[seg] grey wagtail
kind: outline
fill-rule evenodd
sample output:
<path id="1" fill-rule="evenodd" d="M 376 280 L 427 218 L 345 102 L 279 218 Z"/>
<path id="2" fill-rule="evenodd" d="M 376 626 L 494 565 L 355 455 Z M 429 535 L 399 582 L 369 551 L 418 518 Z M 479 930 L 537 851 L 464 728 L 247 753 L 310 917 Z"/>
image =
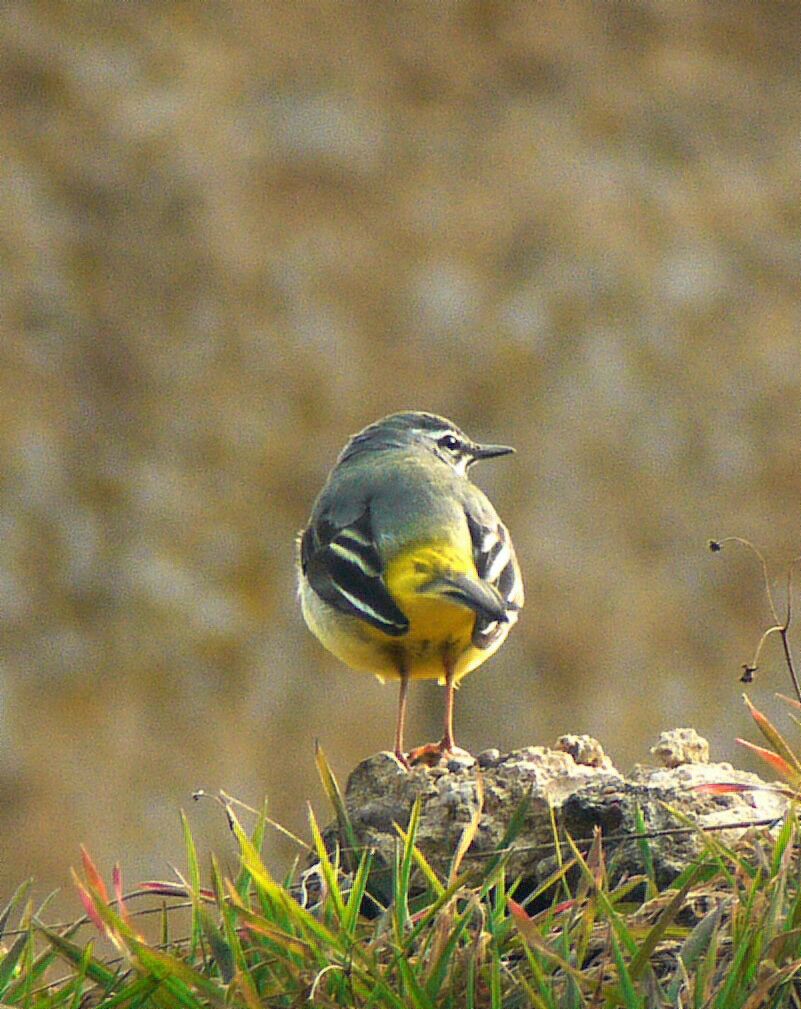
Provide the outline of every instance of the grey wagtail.
<path id="1" fill-rule="evenodd" d="M 454 752 L 453 697 L 458 681 L 499 649 L 524 602 L 522 579 L 509 534 L 487 497 L 468 479 L 468 468 L 476 461 L 512 453 L 510 446 L 476 444 L 451 421 L 425 412 L 392 413 L 350 438 L 314 504 L 309 523 L 299 536 L 299 592 L 304 618 L 310 630 L 328 650 L 352 668 L 401 681 L 394 751 L 401 764 L 410 766 L 402 745 L 409 680 L 436 678 L 446 686 L 444 733 L 441 741 L 411 752 L 412 761 Z"/>

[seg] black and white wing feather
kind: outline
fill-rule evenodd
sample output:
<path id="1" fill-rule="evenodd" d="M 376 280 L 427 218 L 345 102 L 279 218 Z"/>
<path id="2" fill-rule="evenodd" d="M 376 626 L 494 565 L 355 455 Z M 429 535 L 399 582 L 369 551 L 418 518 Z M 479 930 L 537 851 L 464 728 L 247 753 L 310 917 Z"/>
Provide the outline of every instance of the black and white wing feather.
<path id="1" fill-rule="evenodd" d="M 511 626 L 515 623 L 524 598 L 522 580 L 513 547 L 507 530 L 495 513 L 471 513 L 469 509 L 466 514 L 473 547 L 474 561 L 479 578 L 496 590 L 503 604 L 505 619 L 501 621 L 478 613 L 472 639 L 475 646 L 484 649 L 491 647 L 501 636 L 505 636 Z"/>
<path id="2" fill-rule="evenodd" d="M 409 621 L 392 598 L 382 578 L 382 562 L 372 535 L 369 508 L 356 521 L 342 527 L 323 517 L 310 524 L 303 533 L 300 540 L 301 568 L 311 587 L 321 598 L 342 612 L 361 619 L 387 634 L 396 637 L 406 634 L 409 628 Z"/>

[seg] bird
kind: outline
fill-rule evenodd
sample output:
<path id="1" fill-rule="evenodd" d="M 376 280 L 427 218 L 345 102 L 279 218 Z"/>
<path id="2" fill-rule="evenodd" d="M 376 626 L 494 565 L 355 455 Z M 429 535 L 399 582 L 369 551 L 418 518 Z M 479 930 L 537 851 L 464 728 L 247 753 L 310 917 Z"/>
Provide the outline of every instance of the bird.
<path id="1" fill-rule="evenodd" d="M 393 754 L 405 768 L 465 752 L 456 746 L 453 725 L 454 692 L 463 677 L 490 657 L 504 642 L 524 603 L 523 580 L 509 533 L 486 495 L 469 479 L 469 470 L 475 462 L 508 455 L 516 450 L 505 445 L 477 444 L 450 420 L 426 411 L 401 411 L 384 417 L 349 438 L 313 505 L 308 524 L 297 536 L 298 593 L 306 625 L 328 651 L 354 670 L 372 673 L 381 680 L 400 681 Z M 435 679 L 445 686 L 444 728 L 441 740 L 404 753 L 404 733 L 409 682 L 420 679 Z"/>

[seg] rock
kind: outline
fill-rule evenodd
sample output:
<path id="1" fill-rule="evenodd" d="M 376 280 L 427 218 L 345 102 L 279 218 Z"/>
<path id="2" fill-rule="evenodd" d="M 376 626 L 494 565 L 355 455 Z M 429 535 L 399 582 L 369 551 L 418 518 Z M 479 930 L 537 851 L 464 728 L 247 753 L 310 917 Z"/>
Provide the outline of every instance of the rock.
<path id="1" fill-rule="evenodd" d="M 678 728 L 661 733 L 656 745 L 649 751 L 663 767 L 675 768 L 683 764 L 709 763 L 709 743 L 692 728 Z"/>
<path id="2" fill-rule="evenodd" d="M 599 742 L 589 735 L 578 735 L 569 734 L 558 737 L 556 748 L 571 755 L 577 764 L 608 769 L 612 768 L 611 760 L 605 754 Z"/>
<path id="3" fill-rule="evenodd" d="M 692 730 L 682 729 L 663 734 L 653 750 L 668 766 L 636 766 L 628 777 L 617 770 L 596 741 L 586 736 L 562 736 L 554 749 L 535 745 L 503 754 L 495 750 L 483 751 L 477 762 L 453 761 L 433 767 L 415 766 L 408 772 L 390 752 L 379 753 L 360 763 L 350 775 L 344 799 L 359 846 L 371 847 L 375 853 L 371 892 L 386 905 L 391 895 L 391 871 L 400 828 L 406 828 L 415 799 L 422 800 L 417 845 L 434 870 L 444 879 L 465 828 L 481 804 L 480 822 L 461 869 L 483 866 L 500 848 L 514 813 L 523 806 L 522 827 L 513 842 L 507 873 L 508 879 L 524 878 L 521 894 L 532 889 L 549 876 L 557 865 L 551 817 L 551 809 L 563 843 L 566 832 L 585 851 L 596 827 L 601 828 L 611 880 L 644 872 L 641 849 L 636 834 L 638 810 L 648 832 L 656 879 L 660 888 L 669 885 L 688 863 L 703 853 L 703 839 L 680 818 L 685 817 L 702 827 L 733 826 L 716 834 L 729 845 L 755 821 L 768 821 L 782 816 L 787 802 L 752 773 L 736 770 L 728 763 L 708 763 L 708 744 Z M 742 784 L 757 790 L 712 794 L 696 787 L 715 783 Z M 335 824 L 323 832 L 329 851 L 346 846 Z"/>
<path id="4" fill-rule="evenodd" d="M 489 748 L 479 753 L 477 757 L 477 761 L 480 768 L 484 768 L 496 765 L 500 759 L 500 751 L 496 748 Z"/>

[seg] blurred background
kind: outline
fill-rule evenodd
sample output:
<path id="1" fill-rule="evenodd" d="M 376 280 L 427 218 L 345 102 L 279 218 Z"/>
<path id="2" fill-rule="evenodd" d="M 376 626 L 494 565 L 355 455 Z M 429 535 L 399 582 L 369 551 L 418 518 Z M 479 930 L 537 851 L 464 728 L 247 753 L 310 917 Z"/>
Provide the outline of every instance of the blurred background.
<path id="1" fill-rule="evenodd" d="M 312 753 L 318 736 L 342 781 L 356 761 L 391 744 L 396 690 L 342 668 L 304 629 L 294 595 L 293 539 L 345 438 L 384 413 L 413 406 L 448 415 L 477 439 L 513 443 L 519 454 L 475 472 L 513 532 L 527 584 L 527 608 L 503 650 L 466 681 L 457 699 L 458 741 L 471 749 L 547 744 L 564 731 L 596 734 L 622 768 L 644 758 L 660 729 L 689 724 L 711 739 L 715 757 L 749 764 L 733 737 L 751 734 L 737 679 L 769 617 L 756 562 L 738 549 L 710 555 L 707 538 L 737 533 L 763 546 L 778 580 L 799 547 L 799 418 L 801 205 L 798 88 L 801 5 L 703 0 L 453 2 L 9 3 L 0 7 L 0 284 L 0 897 L 33 872 L 40 893 L 65 884 L 83 840 L 106 872 L 118 857 L 129 881 L 170 875 L 169 863 L 184 865 L 178 809 L 189 809 L 201 845 L 233 859 L 222 812 L 212 801 L 192 806 L 192 790 L 223 788 L 305 835 L 306 799 L 326 815 Z M 428 683 L 412 690 L 409 743 L 439 737 L 442 691 Z M 768 650 L 750 695 L 772 715 L 787 680 L 777 648 Z M 286 866 L 292 845 L 271 834 L 270 863 Z"/>

